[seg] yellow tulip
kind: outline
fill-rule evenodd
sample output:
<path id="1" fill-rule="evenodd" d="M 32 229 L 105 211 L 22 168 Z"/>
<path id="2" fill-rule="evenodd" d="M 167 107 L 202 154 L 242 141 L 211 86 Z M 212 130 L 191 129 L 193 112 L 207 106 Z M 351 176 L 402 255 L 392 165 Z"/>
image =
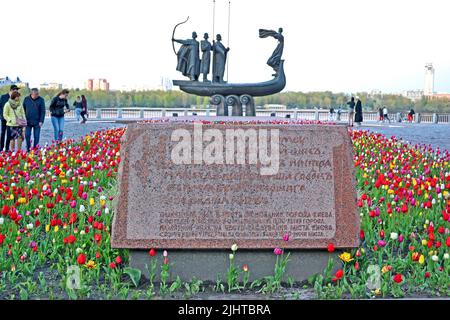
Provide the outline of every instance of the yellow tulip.
<path id="1" fill-rule="evenodd" d="M 94 206 L 95 202 L 93 198 L 90 198 L 90 205 L 93 206 Z"/>
<path id="2" fill-rule="evenodd" d="M 428 241 L 424 239 L 422 241 L 422 245 L 427 245 Z"/>
<path id="3" fill-rule="evenodd" d="M 59 231 L 59 227 L 57 226 L 54 227 L 54 232 L 58 232 Z"/>
<path id="4" fill-rule="evenodd" d="M 14 200 L 14 196 L 12 193 L 9 197 L 10 200 Z"/>
<path id="5" fill-rule="evenodd" d="M 340 255 L 339 254 L 339 258 L 343 261 L 347 263 L 355 259 L 351 258 L 351 254 L 347 252 L 345 252 Z"/>
<path id="6" fill-rule="evenodd" d="M 50 225 L 46 225 L 45 230 L 47 232 L 51 231 L 50 230 Z"/>
<path id="7" fill-rule="evenodd" d="M 425 259 L 424 255 L 420 255 L 419 260 L 419 264 L 423 265 L 425 261 Z"/>

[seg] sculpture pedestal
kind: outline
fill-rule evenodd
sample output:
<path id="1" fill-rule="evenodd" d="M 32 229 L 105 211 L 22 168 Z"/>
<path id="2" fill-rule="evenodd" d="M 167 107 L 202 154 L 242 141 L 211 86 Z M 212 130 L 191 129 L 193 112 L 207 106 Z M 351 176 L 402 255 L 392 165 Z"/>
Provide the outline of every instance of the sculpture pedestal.
<path id="1" fill-rule="evenodd" d="M 178 275 L 182 281 L 187 282 L 195 278 L 205 281 L 216 282 L 219 278 L 222 282 L 226 282 L 226 274 L 230 264 L 229 256 L 230 250 L 169 250 L 170 276 L 170 281 L 174 281 Z M 294 278 L 296 282 L 304 282 L 310 277 L 325 270 L 330 258 L 334 260 L 333 274 L 339 268 L 339 260 L 336 253 L 331 254 L 324 250 L 287 250 L 290 255 L 283 281 L 287 283 L 288 277 Z M 235 256 L 234 264 L 241 272 L 243 266 L 247 264 L 250 274 L 249 282 L 268 276 L 273 275 L 276 257 L 272 250 L 238 250 Z M 162 252 L 160 252 L 154 257 L 150 257 L 147 250 L 130 250 L 129 254 L 130 260 L 130 266 L 141 270 L 144 277 L 149 278 L 149 272 L 151 261 L 157 260 L 156 279 L 159 279 L 160 267 L 163 262 Z"/>
<path id="2" fill-rule="evenodd" d="M 230 95 L 225 97 L 221 95 L 215 95 L 211 97 L 210 102 L 211 105 L 216 107 L 216 116 L 229 116 L 229 106 L 232 109 L 231 116 L 244 116 L 244 110 L 245 112 L 245 116 L 256 116 L 255 103 L 253 97 L 249 95 L 245 94 L 240 96 L 236 95 Z"/>

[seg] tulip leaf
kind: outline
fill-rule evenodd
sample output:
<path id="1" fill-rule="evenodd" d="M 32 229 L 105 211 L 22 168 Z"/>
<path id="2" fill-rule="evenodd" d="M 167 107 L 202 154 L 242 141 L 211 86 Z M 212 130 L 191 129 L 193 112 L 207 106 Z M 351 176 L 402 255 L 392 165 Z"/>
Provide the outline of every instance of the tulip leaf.
<path id="1" fill-rule="evenodd" d="M 137 287 L 138 287 L 141 277 L 142 274 L 140 269 L 132 268 L 128 267 L 124 269 L 124 273 L 128 275 L 132 281 L 136 288 Z"/>

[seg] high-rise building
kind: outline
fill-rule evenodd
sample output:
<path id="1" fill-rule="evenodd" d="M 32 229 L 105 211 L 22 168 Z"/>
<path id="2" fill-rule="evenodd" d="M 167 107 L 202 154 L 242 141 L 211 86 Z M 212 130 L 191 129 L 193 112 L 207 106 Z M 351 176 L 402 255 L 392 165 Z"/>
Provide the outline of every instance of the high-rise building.
<path id="1" fill-rule="evenodd" d="M 434 71 L 435 71 L 433 66 L 432 63 L 427 63 L 425 66 L 425 83 L 424 90 L 423 94 L 426 96 L 432 96 L 434 93 Z"/>
<path id="2" fill-rule="evenodd" d="M 109 82 L 105 79 L 88 79 L 86 83 L 86 89 L 89 91 L 109 91 Z"/>
<path id="3" fill-rule="evenodd" d="M 88 79 L 86 82 L 86 90 L 91 91 L 93 91 L 93 84 L 94 80 L 92 79 Z"/>

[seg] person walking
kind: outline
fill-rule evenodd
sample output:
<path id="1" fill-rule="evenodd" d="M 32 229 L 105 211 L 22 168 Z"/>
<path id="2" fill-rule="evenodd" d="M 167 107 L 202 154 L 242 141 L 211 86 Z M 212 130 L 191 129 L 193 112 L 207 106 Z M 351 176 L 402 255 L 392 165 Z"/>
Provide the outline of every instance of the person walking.
<path id="1" fill-rule="evenodd" d="M 25 138 L 27 151 L 30 151 L 31 147 L 31 135 L 33 131 L 33 148 L 38 147 L 40 138 L 40 133 L 44 122 L 45 116 L 45 102 L 43 98 L 39 96 L 39 90 L 36 88 L 32 88 L 29 96 L 25 97 L 22 105 L 24 109 L 26 117 L 27 123 L 25 130 Z"/>
<path id="2" fill-rule="evenodd" d="M 347 101 L 348 109 L 348 125 L 352 127 L 353 127 L 354 116 L 354 112 L 355 104 L 354 97 L 351 97 L 351 99 L 348 103 Z"/>
<path id="3" fill-rule="evenodd" d="M 54 130 L 54 140 L 58 142 L 62 141 L 63 137 L 64 125 L 64 116 L 66 112 L 65 109 L 70 110 L 69 104 L 67 99 L 69 94 L 69 90 L 65 89 L 52 99 L 49 109 L 51 114 L 51 119 Z"/>
<path id="4" fill-rule="evenodd" d="M 20 103 L 20 94 L 17 90 L 11 94 L 10 100 L 5 104 L 3 111 L 3 117 L 6 121 L 7 128 L 5 150 L 7 153 L 11 148 L 11 151 L 15 151 L 16 141 L 17 139 L 17 151 L 21 150 L 24 138 L 23 133 L 23 128 L 27 126 L 25 112 L 22 105 Z"/>
<path id="5" fill-rule="evenodd" d="M 342 108 L 341 105 L 340 105 L 337 111 L 337 119 L 335 120 L 340 121 L 341 121 Z"/>
<path id="6" fill-rule="evenodd" d="M 329 121 L 334 121 L 334 116 L 335 112 L 333 107 L 330 107 L 329 112 Z"/>
<path id="7" fill-rule="evenodd" d="M 86 95 L 81 95 L 82 109 L 81 115 L 83 119 L 82 122 L 82 123 L 86 123 L 88 115 L 88 109 L 87 100 L 85 96 Z"/>
<path id="8" fill-rule="evenodd" d="M 407 116 L 409 122 L 412 123 L 414 119 L 415 112 L 414 109 L 411 108 L 408 114 L 408 118 Z"/>
<path id="9" fill-rule="evenodd" d="M 359 97 L 357 97 L 357 100 L 355 108 L 355 122 L 360 126 L 363 121 L 363 114 L 362 107 L 362 103 Z"/>
<path id="10" fill-rule="evenodd" d="M 5 104 L 9 101 L 11 96 L 13 92 L 17 92 L 19 89 L 19 87 L 15 85 L 11 85 L 9 93 L 0 96 L 0 122 L 1 126 L 0 131 L 1 129 L 0 138 L 0 152 L 4 149 L 5 145 L 5 141 L 7 129 L 7 121 L 4 119 L 3 114 Z"/>
<path id="11" fill-rule="evenodd" d="M 383 121 L 388 120 L 389 125 L 390 123 L 390 121 L 387 107 L 385 106 L 384 105 L 383 112 Z"/>
<path id="12" fill-rule="evenodd" d="M 379 121 L 380 123 L 384 121 L 383 114 L 383 108 L 380 107 L 378 110 L 379 117 Z"/>
<path id="13" fill-rule="evenodd" d="M 80 96 L 77 96 L 75 101 L 74 101 L 73 105 L 75 109 L 76 121 L 80 123 L 81 115 L 83 107 L 82 105 L 82 101 Z"/>

